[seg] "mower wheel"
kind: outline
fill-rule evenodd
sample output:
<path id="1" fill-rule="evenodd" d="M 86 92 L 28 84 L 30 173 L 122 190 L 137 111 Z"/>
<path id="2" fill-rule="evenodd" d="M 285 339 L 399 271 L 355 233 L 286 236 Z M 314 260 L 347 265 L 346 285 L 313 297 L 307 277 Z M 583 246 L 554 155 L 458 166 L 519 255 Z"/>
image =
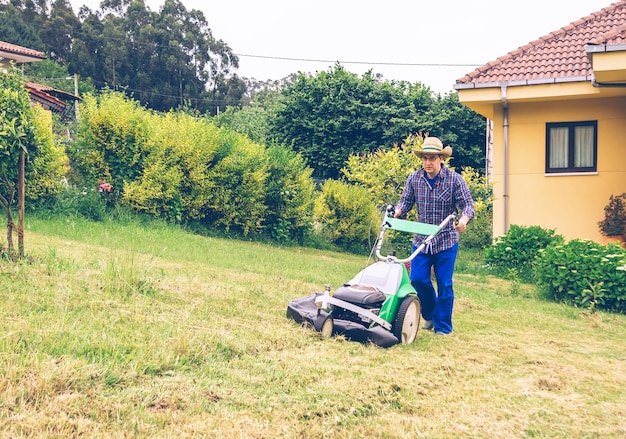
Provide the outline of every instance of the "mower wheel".
<path id="1" fill-rule="evenodd" d="M 415 339 L 419 328 L 421 313 L 421 306 L 419 300 L 414 296 L 406 296 L 400 304 L 396 317 L 392 326 L 392 332 L 402 344 L 411 344 Z"/>
<path id="2" fill-rule="evenodd" d="M 332 336 L 334 325 L 333 319 L 329 314 L 321 321 L 315 321 L 315 329 L 322 334 L 322 336 L 327 338 Z"/>

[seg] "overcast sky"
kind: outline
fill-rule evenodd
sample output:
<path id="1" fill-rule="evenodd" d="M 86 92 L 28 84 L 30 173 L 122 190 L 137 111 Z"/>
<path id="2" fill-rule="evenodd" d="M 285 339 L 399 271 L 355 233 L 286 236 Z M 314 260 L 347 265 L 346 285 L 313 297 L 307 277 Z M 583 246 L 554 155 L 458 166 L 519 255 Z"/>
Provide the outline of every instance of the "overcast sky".
<path id="1" fill-rule="evenodd" d="M 490 0 L 298 0 L 181 0 L 188 10 L 198 9 L 203 12 L 215 39 L 222 39 L 240 59 L 239 76 L 254 78 L 259 80 L 280 79 L 297 72 L 314 73 L 331 69 L 337 60 L 348 70 L 360 75 L 370 69 L 384 79 L 420 82 L 441 94 L 450 92 L 456 80 L 480 66 L 585 16 L 612 4 L 612 0 L 529 0 L 509 3 Z M 83 5 L 95 10 L 99 9 L 100 0 L 69 0 L 76 11 Z M 151 11 L 160 11 L 164 0 L 144 0 Z"/>

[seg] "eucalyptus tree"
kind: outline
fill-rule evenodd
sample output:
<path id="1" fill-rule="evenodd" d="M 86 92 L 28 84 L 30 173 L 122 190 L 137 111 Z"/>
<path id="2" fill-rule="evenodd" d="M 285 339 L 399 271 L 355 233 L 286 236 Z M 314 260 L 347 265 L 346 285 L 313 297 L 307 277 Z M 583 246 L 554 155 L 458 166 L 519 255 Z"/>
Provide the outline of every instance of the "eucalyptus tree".
<path id="1" fill-rule="evenodd" d="M 0 5 L 0 40 L 32 49 L 40 51 L 45 51 L 45 46 L 32 24 L 28 20 L 27 15 L 21 10 L 17 9 L 10 3 L 5 5 Z"/>
<path id="2" fill-rule="evenodd" d="M 20 41 L 26 44 L 39 38 L 43 43 L 43 49 L 51 59 L 67 65 L 70 73 L 77 73 L 83 78 L 91 77 L 98 88 L 120 90 L 151 108 L 164 111 L 174 108 L 190 108 L 215 115 L 229 106 L 241 106 L 246 90 L 246 83 L 235 74 L 239 59 L 225 42 L 214 37 L 203 12 L 195 9 L 187 10 L 181 0 L 165 0 L 159 11 L 151 11 L 143 0 L 103 0 L 95 11 L 83 5 L 76 16 L 67 0 L 11 0 L 9 4 L 0 4 L 3 20 L 0 35 L 25 35 Z M 36 34 L 26 39 L 34 28 Z M 14 14 L 10 16 L 6 13 L 12 8 Z"/>
<path id="3" fill-rule="evenodd" d="M 80 29 L 80 23 L 73 10 L 69 0 L 54 0 L 51 4 L 47 16 L 39 28 L 39 36 L 46 45 L 48 54 L 50 58 L 58 62 L 63 63 L 67 62 L 69 54 L 71 53 L 73 41 Z"/>
<path id="4" fill-rule="evenodd" d="M 164 111 L 173 108 L 190 107 L 202 112 L 216 113 L 227 106 L 239 104 L 245 92 L 245 84 L 233 72 L 238 66 L 238 59 L 227 44 L 214 38 L 203 13 L 197 9 L 187 10 L 181 0 L 166 0 L 158 12 L 150 10 L 143 0 L 106 0 L 101 3 L 101 10 L 94 12 L 87 8 L 80 9 L 79 17 L 82 21 L 82 30 L 74 45 L 74 51 L 70 60 L 70 69 L 93 78 L 96 84 L 125 92 L 148 107 Z"/>

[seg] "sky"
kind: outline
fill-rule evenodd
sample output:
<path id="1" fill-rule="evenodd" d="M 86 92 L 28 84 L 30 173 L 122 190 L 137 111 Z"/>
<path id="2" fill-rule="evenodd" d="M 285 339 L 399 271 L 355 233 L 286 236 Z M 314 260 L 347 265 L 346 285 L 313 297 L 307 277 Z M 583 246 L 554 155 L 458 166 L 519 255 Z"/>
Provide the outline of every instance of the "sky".
<path id="1" fill-rule="evenodd" d="M 331 70 L 337 61 L 347 70 L 360 75 L 369 70 L 387 80 L 418 82 L 443 95 L 453 91 L 453 84 L 467 73 L 551 32 L 612 4 L 613 0 L 528 0 L 515 2 L 486 0 L 385 0 L 181 0 L 188 10 L 197 9 L 203 12 L 214 38 L 224 41 L 239 58 L 238 76 L 262 80 L 278 80 L 296 72 L 313 73 Z M 99 8 L 100 0 L 69 0 L 76 12 L 83 5 L 95 11 Z M 164 0 L 144 0 L 151 11 L 160 11 Z"/>

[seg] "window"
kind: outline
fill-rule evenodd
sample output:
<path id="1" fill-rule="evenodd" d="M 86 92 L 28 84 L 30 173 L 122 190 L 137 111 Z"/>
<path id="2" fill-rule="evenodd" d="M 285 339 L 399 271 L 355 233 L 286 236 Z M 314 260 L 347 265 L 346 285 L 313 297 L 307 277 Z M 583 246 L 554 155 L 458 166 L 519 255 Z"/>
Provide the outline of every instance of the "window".
<path id="1" fill-rule="evenodd" d="M 547 123 L 546 128 L 546 173 L 596 172 L 597 168 L 597 121 L 585 121 L 579 122 Z"/>

